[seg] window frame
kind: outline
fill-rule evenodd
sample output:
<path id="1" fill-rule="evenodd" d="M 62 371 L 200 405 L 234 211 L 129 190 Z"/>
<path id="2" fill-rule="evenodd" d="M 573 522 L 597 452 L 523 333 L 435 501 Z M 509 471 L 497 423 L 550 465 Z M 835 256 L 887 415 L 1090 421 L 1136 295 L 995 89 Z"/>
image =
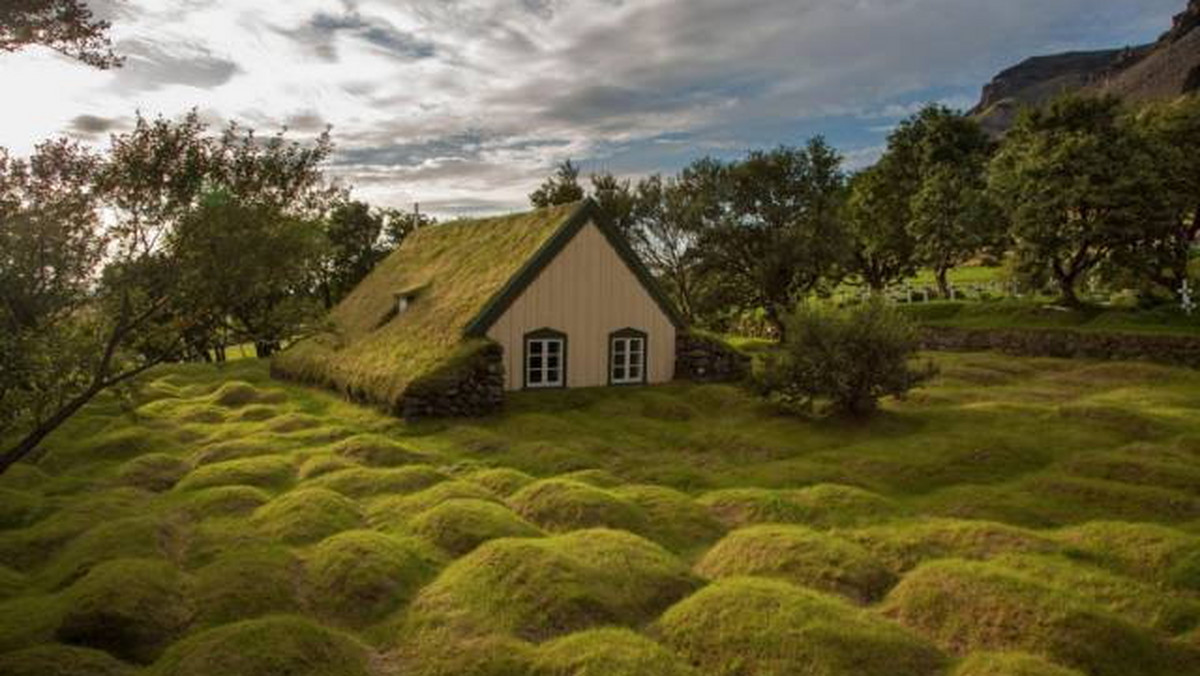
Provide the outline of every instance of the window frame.
<path id="1" fill-rule="evenodd" d="M 566 389 L 568 381 L 568 355 L 569 341 L 566 333 L 550 328 L 544 328 L 524 334 L 521 370 L 522 374 L 522 388 L 528 390 Z M 530 372 L 531 344 L 537 342 L 559 340 L 561 345 L 559 370 L 560 378 L 558 382 L 551 384 L 539 383 L 531 384 L 529 380 Z M 545 374 L 547 367 L 543 364 L 540 370 Z"/>
<path id="2" fill-rule="evenodd" d="M 608 360 L 607 379 L 609 386 L 625 387 L 630 386 L 642 386 L 648 384 L 648 366 L 649 342 L 647 332 L 630 327 L 611 332 L 608 336 Z M 640 371 L 639 378 L 635 380 L 627 378 L 618 380 L 614 377 L 616 341 L 621 339 L 641 339 L 641 348 Z M 628 346 L 627 349 L 625 369 L 628 369 Z"/>

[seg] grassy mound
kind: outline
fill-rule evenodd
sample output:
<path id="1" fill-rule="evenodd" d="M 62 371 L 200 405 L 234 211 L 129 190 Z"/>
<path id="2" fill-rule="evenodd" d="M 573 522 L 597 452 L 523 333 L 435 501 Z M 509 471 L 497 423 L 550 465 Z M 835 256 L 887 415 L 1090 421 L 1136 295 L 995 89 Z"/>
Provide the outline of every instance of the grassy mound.
<path id="1" fill-rule="evenodd" d="M 146 513 L 148 503 L 153 496 L 148 492 L 124 487 L 108 490 L 94 488 L 73 498 L 27 528 L 16 530 L 0 531 L 0 562 L 20 571 L 30 571 L 55 555 L 64 544 L 99 524 Z"/>
<path id="2" fill-rule="evenodd" d="M 130 517 L 99 525 L 72 540 L 40 571 L 34 577 L 39 586 L 52 590 L 56 590 L 69 585 L 103 562 L 120 558 L 162 558 L 161 543 L 164 539 L 165 525 L 156 517 Z"/>
<path id="3" fill-rule="evenodd" d="M 195 572 L 194 602 L 197 609 L 196 624 L 200 626 L 212 626 L 274 614 L 297 612 L 299 608 L 299 590 L 303 576 L 303 566 L 297 557 L 286 548 L 274 546 L 260 546 L 230 551 Z"/>
<path id="4" fill-rule="evenodd" d="M 0 656 L 0 673 L 9 676 L 130 676 L 134 668 L 102 651 L 86 648 L 53 644 L 46 644 Z"/>
<path id="5" fill-rule="evenodd" d="M 497 495 L 507 497 L 535 481 L 534 477 L 514 469 L 508 468 L 491 468 L 474 471 L 464 476 L 465 480 L 477 483 L 490 490 Z"/>
<path id="6" fill-rule="evenodd" d="M 27 588 L 28 581 L 25 575 L 4 565 L 0 565 L 0 600 L 2 600 L 23 593 Z"/>
<path id="7" fill-rule="evenodd" d="M 922 565 L 903 579 L 887 598 L 886 612 L 949 650 L 964 653 L 982 650 L 1011 650 L 1033 653 L 1096 676 L 1171 673 L 1168 653 L 1149 632 L 1033 579 L 991 563 L 948 560 Z"/>
<path id="8" fill-rule="evenodd" d="M 307 482 L 306 486 L 326 488 L 354 498 L 362 498 L 380 495 L 406 494 L 424 489 L 448 479 L 447 475 L 432 467 L 424 465 L 418 465 L 392 469 L 385 469 L 356 467 L 330 473 Z"/>
<path id="9" fill-rule="evenodd" d="M 724 528 L 706 509 L 684 493 L 670 488 L 650 485 L 634 485 L 615 488 L 611 492 L 618 497 L 634 504 L 645 513 L 650 524 L 650 532 L 647 536 L 674 551 L 684 551 L 711 543 L 724 534 Z"/>
<path id="10" fill-rule="evenodd" d="M 165 562 L 135 559 L 122 559 L 103 563 L 66 591 L 66 610 L 55 636 L 64 643 L 90 647 L 106 651 L 122 659 L 138 663 L 148 663 L 185 630 L 192 618 L 193 608 L 188 596 L 187 581 L 179 571 Z"/>
<path id="11" fill-rule="evenodd" d="M 627 629 L 607 628 L 581 632 L 550 641 L 539 647 L 536 661 L 539 672 L 549 676 L 682 676 L 695 676 L 696 672 L 678 657 L 655 642 Z"/>
<path id="12" fill-rule="evenodd" d="M 836 537 L 801 526 L 785 525 L 763 525 L 742 529 L 729 534 L 706 553 L 693 570 L 704 578 L 715 579 L 748 575 L 778 578 L 803 586 L 838 594 L 860 603 L 870 603 L 882 597 L 896 581 L 895 576 L 868 551 L 860 546 Z"/>
<path id="13" fill-rule="evenodd" d="M 669 609 L 656 624 L 665 644 L 677 650 L 705 674 L 724 676 L 751 674 L 853 674 L 857 676 L 932 676 L 941 673 L 945 660 L 936 648 L 904 629 L 834 598 L 780 581 L 754 578 L 731 578 L 714 583 Z"/>
<path id="14" fill-rule="evenodd" d="M 486 541 L 507 537 L 536 537 L 542 535 L 542 531 L 522 518 L 506 507 L 493 502 L 475 499 L 452 499 L 441 503 L 417 515 L 410 520 L 408 527 L 418 534 L 455 556 L 463 555 Z"/>
<path id="15" fill-rule="evenodd" d="M 559 532 L 598 527 L 606 527 L 644 534 L 650 529 L 645 513 L 635 504 L 621 498 L 609 491 L 579 482 L 557 479 L 549 479 L 536 482 L 515 493 L 509 500 L 514 509 L 525 518 L 548 530 Z"/>
<path id="16" fill-rule="evenodd" d="M 460 499 L 472 499 L 496 502 L 496 498 L 489 490 L 477 484 L 455 480 L 442 482 L 413 494 L 381 498 L 372 503 L 369 510 L 369 519 L 372 525 L 385 529 L 394 529 L 402 527 L 413 517 L 446 501 Z"/>
<path id="17" fill-rule="evenodd" d="M 1019 653 L 985 653 L 972 654 L 954 670 L 953 676 L 1084 676 L 1079 672 L 1050 662 L 1036 656 Z"/>
<path id="18" fill-rule="evenodd" d="M 118 483 L 154 492 L 162 492 L 170 489 L 192 470 L 192 466 L 188 462 L 174 456 L 163 454 L 147 454 L 133 459 L 125 463 L 119 468 L 117 476 Z"/>
<path id="19" fill-rule="evenodd" d="M 716 518 L 730 528 L 734 528 L 761 523 L 797 523 L 820 527 L 846 527 L 878 522 L 902 514 L 900 507 L 887 498 L 859 488 L 832 484 L 821 484 L 798 490 L 773 490 L 757 488 L 720 490 L 705 494 L 699 500 Z"/>
<path id="20" fill-rule="evenodd" d="M 261 422 L 272 419 L 280 415 L 281 411 L 277 407 L 269 405 L 259 404 L 257 405 L 248 405 L 238 410 L 233 419 L 239 422 Z"/>
<path id="21" fill-rule="evenodd" d="M 42 497 L 34 493 L 11 489 L 0 489 L 0 530 L 20 528 L 30 525 L 43 510 L 44 502 Z"/>
<path id="22" fill-rule="evenodd" d="M 62 599 L 55 595 L 24 595 L 0 603 L 0 653 L 21 649 L 52 641 L 56 630 L 60 624 L 65 605 Z"/>
<path id="23" fill-rule="evenodd" d="M 362 626 L 381 619 L 411 598 L 422 585 L 432 578 L 441 562 L 439 553 L 415 538 L 399 538 L 372 531 L 345 531 L 320 543 L 308 558 L 309 601 L 323 613 L 352 626 Z"/>
<path id="24" fill-rule="evenodd" d="M 176 487 L 181 490 L 193 490 L 215 486 L 238 485 L 248 485 L 271 489 L 281 489 L 293 480 L 295 472 L 292 461 L 288 457 L 275 455 L 241 459 L 217 463 L 198 467 L 182 479 Z"/>
<path id="25" fill-rule="evenodd" d="M 192 519 L 201 520 L 209 518 L 234 516 L 250 513 L 270 501 L 270 495 L 257 487 L 233 485 L 235 486 L 221 486 L 199 490 L 186 494 L 179 504 L 179 510 Z"/>
<path id="26" fill-rule="evenodd" d="M 367 651 L 359 642 L 348 636 L 322 627 L 307 620 L 291 616 L 274 616 L 226 625 L 193 635 L 171 647 L 149 670 L 149 676 L 262 676 L 268 674 L 285 674 L 289 676 L 369 676 Z"/>
<path id="27" fill-rule="evenodd" d="M 313 543 L 345 530 L 357 528 L 362 524 L 363 516 L 357 504 L 345 496 L 323 488 L 300 488 L 275 499 L 255 511 L 250 521 L 266 536 L 291 544 Z"/>
<path id="28" fill-rule="evenodd" d="M 450 628 L 433 628 L 403 634 L 403 640 L 391 656 L 398 665 L 398 671 L 406 676 L 530 676 L 535 673 L 535 648 L 528 643 L 510 636 L 495 634 L 465 634 Z"/>
<path id="29" fill-rule="evenodd" d="M 283 392 L 277 391 L 264 391 L 247 382 L 234 380 L 222 384 L 211 396 L 212 403 L 228 408 L 238 408 L 252 404 L 277 404 L 285 402 L 287 398 Z"/>
<path id="30" fill-rule="evenodd" d="M 304 460 L 299 469 L 299 477 L 302 481 L 312 479 L 342 470 L 358 467 L 355 462 L 344 457 L 328 453 L 320 453 L 311 456 Z"/>
<path id="31" fill-rule="evenodd" d="M 430 456 L 387 437 L 376 434 L 358 434 L 337 442 L 329 449 L 335 454 L 355 462 L 374 467 L 396 467 L 404 465 L 429 462 Z"/>
<path id="32" fill-rule="evenodd" d="M 685 565 L 661 547 L 629 533 L 606 530 L 587 530 L 549 538 L 492 540 L 452 564 L 416 598 L 412 612 L 418 626 L 462 625 L 512 633 L 528 639 L 543 639 L 585 628 L 613 624 L 636 625 L 649 619 L 696 587 Z"/>
<path id="33" fill-rule="evenodd" d="M 586 484 L 601 488 L 612 488 L 622 484 L 622 480 L 611 472 L 601 469 L 587 469 L 585 470 L 580 470 L 560 475 L 553 478 L 565 481 L 572 481 Z"/>
<path id="34" fill-rule="evenodd" d="M 1200 592 L 1200 578 L 1189 586 L 1186 572 L 1190 561 L 1200 554 L 1200 543 L 1195 536 L 1176 529 L 1154 524 L 1147 524 L 1098 521 L 1067 528 L 1058 532 L 1057 539 L 1096 562 L 1122 574 L 1160 584 L 1182 586 Z"/>
<path id="35" fill-rule="evenodd" d="M 1062 550 L 1062 546 L 1049 537 L 1032 530 L 990 521 L 943 519 L 923 519 L 841 532 L 841 535 L 862 545 L 873 552 L 894 571 L 905 572 L 923 562 L 945 558 L 984 560 L 1011 553 L 1054 553 Z"/>
<path id="36" fill-rule="evenodd" d="M 191 455 L 192 462 L 198 466 L 207 465 L 235 460 L 280 454 L 279 441 L 266 435 L 255 435 L 230 440 L 220 441 L 204 446 Z"/>

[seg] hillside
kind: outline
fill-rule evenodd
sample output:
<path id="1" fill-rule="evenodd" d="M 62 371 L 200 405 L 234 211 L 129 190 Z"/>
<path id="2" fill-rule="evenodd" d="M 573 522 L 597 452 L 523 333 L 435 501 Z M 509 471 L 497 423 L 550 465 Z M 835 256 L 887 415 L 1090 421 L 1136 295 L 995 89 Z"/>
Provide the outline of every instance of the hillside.
<path id="1" fill-rule="evenodd" d="M 1131 101 L 1151 101 L 1171 98 L 1200 89 L 1200 17 L 1200 0 L 1190 0 L 1186 9 L 1174 18 L 1172 28 L 1152 44 L 1125 48 L 1034 57 L 1002 72 L 984 87 L 980 103 L 971 111 L 993 135 L 1002 133 L 1010 127 L 1020 106 L 1039 105 L 1063 93 L 1082 90 L 1115 94 Z"/>
<path id="2" fill-rule="evenodd" d="M 175 366 L 146 374 L 128 401 L 106 394 L 48 440 L 42 455 L 0 477 L 0 673 L 10 676 L 483 676 L 984 676 L 1183 676 L 1200 674 L 1200 381 L 1195 371 L 1140 364 L 1012 358 L 979 354 L 940 354 L 938 380 L 867 423 L 792 418 L 733 386 L 677 384 L 653 388 L 524 393 L 502 415 L 483 420 L 406 423 L 324 392 L 270 379 L 264 362 Z"/>

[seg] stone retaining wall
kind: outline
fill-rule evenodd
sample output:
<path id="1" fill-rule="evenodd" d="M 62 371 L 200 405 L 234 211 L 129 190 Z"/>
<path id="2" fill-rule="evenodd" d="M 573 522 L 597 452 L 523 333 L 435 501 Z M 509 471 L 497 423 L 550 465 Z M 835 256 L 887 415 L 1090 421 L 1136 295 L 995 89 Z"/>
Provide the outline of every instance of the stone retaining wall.
<path id="1" fill-rule="evenodd" d="M 407 420 L 426 418 L 465 417 L 477 417 L 494 413 L 503 407 L 505 396 L 505 384 L 502 347 L 497 344 L 491 343 L 480 348 L 462 362 L 453 365 L 412 383 L 405 392 L 399 403 L 397 413 Z"/>
<path id="2" fill-rule="evenodd" d="M 751 358 L 724 342 L 712 337 L 693 333 L 682 332 L 677 335 L 675 375 L 676 379 L 700 382 L 728 382 L 742 380 L 750 374 Z"/>
<path id="3" fill-rule="evenodd" d="M 1200 368 L 1200 337 L 1165 335 L 1150 335 L 1089 332 L 1052 329 L 971 329 L 927 326 L 921 328 L 922 350 L 996 351 L 1023 356 L 1033 356 L 1119 360 L 1142 360 Z"/>

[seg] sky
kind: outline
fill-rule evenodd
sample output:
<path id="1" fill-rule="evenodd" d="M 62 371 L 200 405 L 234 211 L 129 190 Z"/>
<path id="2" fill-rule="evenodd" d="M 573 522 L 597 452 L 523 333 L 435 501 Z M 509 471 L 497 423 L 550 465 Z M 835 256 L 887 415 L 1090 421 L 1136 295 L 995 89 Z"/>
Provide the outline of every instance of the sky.
<path id="1" fill-rule="evenodd" d="M 110 134 L 128 128 L 135 113 L 176 117 L 194 108 L 215 126 L 234 120 L 266 134 L 287 126 L 292 137 L 307 138 L 330 126 L 337 149 L 328 170 L 368 202 L 451 216 L 514 211 L 527 207 L 527 196 L 559 161 L 570 158 L 588 172 L 607 171 L 634 179 L 656 172 L 672 173 L 700 156 L 737 157 L 752 149 L 801 144 L 819 133 L 841 150 L 851 170 L 875 161 L 891 127 L 929 101 L 967 110 L 977 102 L 981 87 L 1002 69 L 1037 54 L 1138 44 L 1155 40 L 1187 2 L 1172 0 L 92 0 L 95 14 L 111 21 L 116 50 L 127 58 L 124 68 L 101 72 L 40 48 L 0 56 L 0 145 L 23 156 L 42 140 L 64 134 L 102 147 Z"/>

